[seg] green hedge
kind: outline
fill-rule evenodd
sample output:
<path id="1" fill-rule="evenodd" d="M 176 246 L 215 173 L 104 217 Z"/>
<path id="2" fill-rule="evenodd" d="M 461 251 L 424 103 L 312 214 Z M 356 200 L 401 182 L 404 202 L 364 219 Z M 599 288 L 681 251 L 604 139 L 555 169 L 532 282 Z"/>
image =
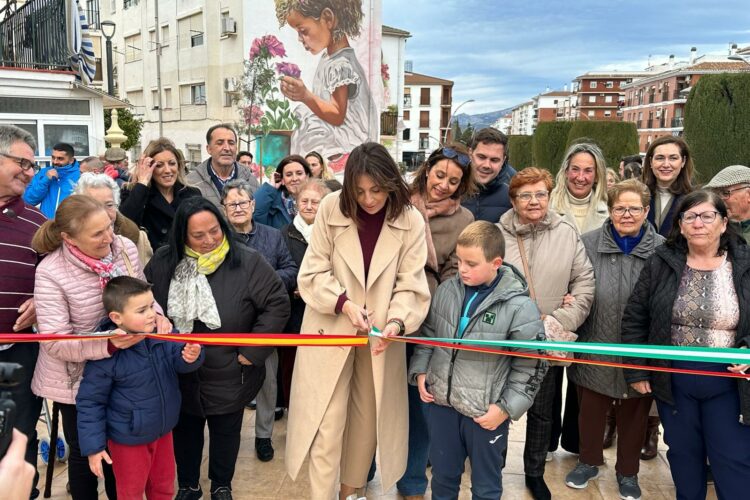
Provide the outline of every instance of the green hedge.
<path id="1" fill-rule="evenodd" d="M 715 174 L 726 166 L 738 164 L 750 166 L 750 74 L 735 74 L 724 73 L 702 76 L 692 89 L 685 108 L 684 138 L 690 147 L 699 180 L 707 183 Z"/>
<path id="2" fill-rule="evenodd" d="M 565 153 L 568 136 L 574 122 L 562 121 L 560 122 L 543 122 L 538 124 L 533 137 L 532 146 L 532 157 L 534 166 L 544 168 L 550 171 L 554 176 L 559 169 Z"/>
<path id="3" fill-rule="evenodd" d="M 639 144 L 637 131 L 635 123 L 610 121 L 575 121 L 572 126 L 568 135 L 566 148 L 575 142 L 581 142 L 585 140 L 591 140 L 601 148 L 604 154 L 607 167 L 618 168 L 621 157 L 639 153 Z"/>
<path id="4" fill-rule="evenodd" d="M 533 165 L 532 156 L 532 136 L 522 135 L 510 135 L 508 138 L 508 162 L 517 170 L 519 170 Z"/>

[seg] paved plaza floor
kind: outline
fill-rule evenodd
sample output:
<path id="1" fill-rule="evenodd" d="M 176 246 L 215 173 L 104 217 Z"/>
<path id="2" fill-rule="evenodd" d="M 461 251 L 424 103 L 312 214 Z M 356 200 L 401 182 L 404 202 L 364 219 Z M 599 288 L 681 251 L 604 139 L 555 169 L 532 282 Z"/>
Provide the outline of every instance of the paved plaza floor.
<path id="1" fill-rule="evenodd" d="M 285 474 L 284 457 L 286 430 L 286 417 L 275 423 L 273 439 L 276 456 L 271 462 L 263 463 L 256 458 L 254 446 L 254 411 L 246 410 L 241 444 L 233 486 L 233 495 L 236 500 L 251 499 L 309 499 L 309 484 L 305 467 L 295 483 Z M 552 461 L 547 464 L 545 478 L 554 499 L 572 499 L 579 500 L 619 498 L 614 468 L 616 450 L 616 446 L 604 451 L 607 463 L 601 470 L 600 478 L 591 482 L 586 490 L 573 490 L 565 485 L 564 477 L 575 465 L 577 456 L 561 450 L 557 451 Z M 525 431 L 525 418 L 512 425 L 509 440 L 508 461 L 503 474 L 504 499 L 519 500 L 532 498 L 525 490 L 522 459 Z M 666 460 L 666 448 L 661 441 L 658 456 L 649 462 L 641 461 L 639 480 L 644 500 L 674 499 L 675 495 L 668 464 Z M 66 493 L 67 469 L 66 464 L 57 464 L 55 468 L 51 498 L 58 500 L 70 498 Z M 378 475 L 368 486 L 365 496 L 369 499 L 401 499 L 395 489 L 383 492 Z M 207 457 L 204 451 L 202 474 L 203 499 L 208 500 Z M 469 474 L 465 472 L 460 499 L 471 499 Z M 46 425 L 39 423 L 40 437 L 47 434 Z M 713 487 L 709 487 L 708 499 L 716 499 Z M 43 479 L 47 468 L 42 463 L 39 471 Z M 102 499 L 106 499 L 101 483 L 100 488 Z M 430 499 L 429 488 L 425 498 Z"/>

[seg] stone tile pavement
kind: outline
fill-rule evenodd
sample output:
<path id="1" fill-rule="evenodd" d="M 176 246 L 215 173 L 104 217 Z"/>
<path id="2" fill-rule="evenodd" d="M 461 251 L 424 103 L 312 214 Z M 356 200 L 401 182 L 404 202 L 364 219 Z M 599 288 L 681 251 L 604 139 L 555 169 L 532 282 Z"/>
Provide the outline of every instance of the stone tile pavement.
<path id="1" fill-rule="evenodd" d="M 276 451 L 275 459 L 266 463 L 260 462 L 255 455 L 254 444 L 254 411 L 246 410 L 243 425 L 243 433 L 233 488 L 234 498 L 238 500 L 249 499 L 309 499 L 309 486 L 306 469 L 302 471 L 296 483 L 286 475 L 283 462 L 286 433 L 286 418 L 275 423 L 273 443 Z M 619 499 L 614 468 L 616 456 L 616 446 L 604 451 L 607 463 L 603 468 L 599 479 L 592 481 L 586 490 L 574 490 L 564 485 L 564 477 L 575 465 L 577 456 L 561 450 L 557 451 L 552 461 L 547 463 L 545 479 L 552 493 L 553 499 L 570 500 Z M 525 432 L 525 418 L 512 425 L 509 440 L 508 461 L 503 474 L 504 498 L 512 500 L 532 499 L 525 489 L 522 458 Z M 674 499 L 675 494 L 666 457 L 666 448 L 662 441 L 657 458 L 647 462 L 642 461 L 639 480 L 644 500 Z M 67 478 L 67 468 L 65 464 L 56 464 L 51 498 L 58 500 L 70 498 L 65 489 Z M 394 500 L 402 498 L 394 489 L 382 492 L 379 476 L 369 483 L 366 493 L 368 499 Z M 464 473 L 460 499 L 471 499 L 469 473 Z M 207 458 L 204 453 L 202 472 L 204 499 L 208 500 Z M 47 468 L 40 461 L 41 489 Z M 38 427 L 40 436 L 47 436 L 46 426 L 42 422 Z M 707 499 L 716 499 L 714 488 L 710 487 Z M 100 484 L 100 499 L 107 499 Z M 425 498 L 430 499 L 429 488 Z"/>

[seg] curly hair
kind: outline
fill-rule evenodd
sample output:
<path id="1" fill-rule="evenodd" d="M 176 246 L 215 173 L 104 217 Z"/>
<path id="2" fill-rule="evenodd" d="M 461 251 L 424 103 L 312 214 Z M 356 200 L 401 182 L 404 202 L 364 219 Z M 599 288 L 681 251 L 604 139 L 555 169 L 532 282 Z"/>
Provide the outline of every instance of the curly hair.
<path id="1" fill-rule="evenodd" d="M 332 34 L 334 41 L 339 41 L 345 36 L 356 37 L 360 34 L 363 17 L 362 0 L 275 0 L 276 10 L 276 15 L 280 28 L 287 24 L 287 18 L 291 11 L 295 10 L 305 17 L 320 19 L 324 10 L 328 9 L 334 14 L 335 24 Z"/>

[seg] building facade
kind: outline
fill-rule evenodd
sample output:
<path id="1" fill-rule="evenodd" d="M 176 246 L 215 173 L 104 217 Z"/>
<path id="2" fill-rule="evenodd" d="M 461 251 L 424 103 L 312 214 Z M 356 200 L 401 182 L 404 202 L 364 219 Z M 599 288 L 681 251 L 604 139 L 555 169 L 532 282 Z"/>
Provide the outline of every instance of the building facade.
<path id="1" fill-rule="evenodd" d="M 570 121 L 575 119 L 575 115 L 577 96 L 575 92 L 564 90 L 546 92 L 533 98 L 535 123 L 534 128 L 539 122 L 560 121 Z"/>
<path id="2" fill-rule="evenodd" d="M 514 107 L 511 112 L 512 119 L 511 128 L 511 135 L 533 135 L 536 125 L 534 117 L 534 101 L 530 100 Z"/>
<path id="3" fill-rule="evenodd" d="M 412 72 L 406 72 L 404 83 L 403 108 L 403 120 L 404 128 L 402 132 L 403 147 L 402 160 L 408 170 L 418 166 L 431 151 L 440 147 L 441 143 L 446 142 L 450 139 L 449 126 L 451 118 L 453 81 Z"/>
<path id="4" fill-rule="evenodd" d="M 577 118 L 584 120 L 622 120 L 621 108 L 624 104 L 625 94 L 623 87 L 636 79 L 648 76 L 650 72 L 614 72 L 589 72 L 576 78 L 577 96 Z"/>
<path id="5" fill-rule="evenodd" d="M 402 133 L 405 127 L 403 111 L 405 76 L 405 56 L 407 39 L 411 37 L 409 32 L 392 27 L 383 25 L 382 30 L 382 57 L 381 74 L 384 85 L 384 108 L 381 114 L 380 127 L 380 134 L 381 142 L 389 151 L 395 161 L 401 162 L 403 157 L 403 150 Z"/>

